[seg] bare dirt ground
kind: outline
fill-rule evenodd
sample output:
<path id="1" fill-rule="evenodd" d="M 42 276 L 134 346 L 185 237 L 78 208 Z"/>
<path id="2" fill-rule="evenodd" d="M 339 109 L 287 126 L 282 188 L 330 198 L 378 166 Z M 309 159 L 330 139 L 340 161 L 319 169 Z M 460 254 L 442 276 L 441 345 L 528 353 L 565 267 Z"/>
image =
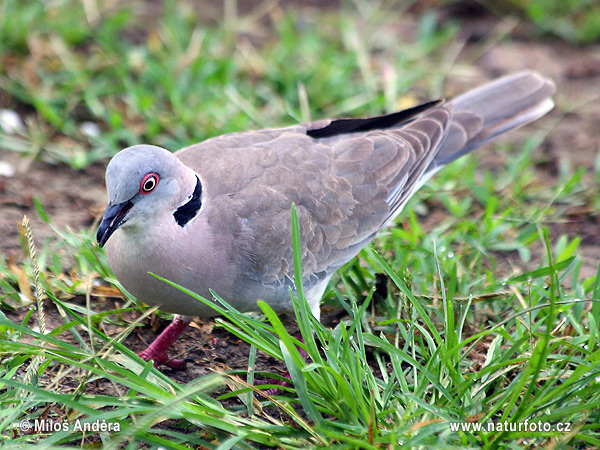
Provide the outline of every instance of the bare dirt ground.
<path id="1" fill-rule="evenodd" d="M 568 161 L 573 167 L 586 167 L 588 180 L 595 176 L 595 166 L 600 148 L 600 51 L 598 47 L 577 48 L 556 40 L 532 40 L 517 36 L 491 47 L 482 53 L 483 44 L 477 41 L 467 44 L 459 60 L 471 61 L 472 70 L 482 82 L 503 74 L 524 69 L 533 69 L 553 78 L 557 85 L 556 101 L 561 106 L 534 125 L 533 129 L 554 125 L 546 140 L 536 152 L 535 159 L 540 161 L 536 169 L 550 187 L 556 182 L 560 162 Z M 37 242 L 55 234 L 36 214 L 32 198 L 38 197 L 55 226 L 76 229 L 90 227 L 98 220 L 106 201 L 103 179 L 104 166 L 97 164 L 78 172 L 70 167 L 25 160 L 14 153 L 0 148 L 0 160 L 12 164 L 18 171 L 11 177 L 0 176 L 0 251 L 17 260 L 26 258 L 19 243 L 18 225 L 24 214 L 28 214 Z M 189 328 L 173 348 L 173 355 L 185 355 L 196 360 L 185 372 L 170 372 L 178 382 L 186 382 L 214 367 L 246 369 L 248 347 L 235 337 L 222 330 L 212 328 L 212 322 L 199 322 L 198 326 Z M 565 222 L 550 224 L 552 236 L 556 238 L 561 234 L 582 237 L 579 254 L 585 259 L 581 276 L 591 276 L 597 271 L 600 258 L 600 215 L 584 205 L 566 212 Z M 159 319 L 154 325 L 136 329 L 125 342 L 134 351 L 142 350 L 167 323 Z M 457 76 L 449 78 L 447 93 L 451 96 L 473 86 L 473 78 L 464 79 Z M 491 153 L 489 148 L 479 151 L 480 165 L 484 167 L 502 163 L 508 156 Z M 466 22 L 463 33 L 477 34 L 486 25 L 484 19 Z M 505 138 L 513 142 L 522 142 L 532 128 L 527 127 Z M 258 363 L 261 369 L 282 366 L 262 355 Z M 96 305 L 99 310 L 115 307 L 111 299 L 98 299 Z M 49 327 L 63 323 L 60 317 L 50 315 Z M 11 313 L 11 317 L 18 318 L 22 314 L 18 310 Z M 422 218 L 425 227 L 430 227 L 426 218 Z"/>

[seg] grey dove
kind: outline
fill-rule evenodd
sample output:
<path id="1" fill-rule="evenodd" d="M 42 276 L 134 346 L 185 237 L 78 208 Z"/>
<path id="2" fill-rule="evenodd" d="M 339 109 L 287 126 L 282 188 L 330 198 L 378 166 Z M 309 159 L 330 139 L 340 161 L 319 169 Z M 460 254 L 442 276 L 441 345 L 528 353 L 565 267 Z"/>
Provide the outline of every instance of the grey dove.
<path id="1" fill-rule="evenodd" d="M 292 202 L 296 204 L 300 228 L 304 291 L 313 315 L 320 318 L 319 301 L 333 273 L 350 260 L 399 214 L 410 197 L 443 166 L 503 133 L 537 119 L 553 108 L 554 83 L 536 73 L 522 71 L 467 92 L 450 101 L 434 101 L 399 112 L 370 118 L 325 120 L 283 128 L 234 133 L 216 137 L 172 153 L 156 146 L 138 145 L 121 150 L 107 165 L 106 180 L 109 201 L 96 237 L 101 247 L 105 245 L 110 266 L 121 284 L 139 300 L 176 314 L 173 323 L 139 356 L 178 369 L 184 362 L 167 358 L 167 348 L 180 335 L 193 316 L 214 316 L 214 310 L 147 273 L 155 273 L 210 299 L 210 289 L 241 311 L 255 310 L 258 298 L 267 301 L 276 312 L 292 311 L 293 272 L 290 211 Z"/>

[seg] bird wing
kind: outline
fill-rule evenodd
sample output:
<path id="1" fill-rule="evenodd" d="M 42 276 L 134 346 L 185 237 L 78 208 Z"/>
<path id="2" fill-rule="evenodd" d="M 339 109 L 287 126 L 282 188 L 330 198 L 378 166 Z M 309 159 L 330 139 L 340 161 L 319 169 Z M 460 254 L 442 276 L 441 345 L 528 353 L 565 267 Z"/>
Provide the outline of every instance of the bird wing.
<path id="1" fill-rule="evenodd" d="M 348 261 L 400 212 L 412 194 L 442 166 L 499 134 L 536 119 L 551 109 L 554 86 L 550 81 L 532 72 L 526 72 L 501 79 L 462 95 L 448 103 L 430 102 L 402 112 L 371 118 L 321 121 L 280 129 L 235 133 L 214 138 L 182 150 L 176 155 L 200 175 L 206 197 L 204 204 L 212 203 L 209 221 L 213 229 L 221 230 L 236 241 L 238 261 L 248 278 L 266 285 L 289 285 L 293 272 L 290 208 L 294 202 L 298 213 L 302 251 L 303 277 L 308 287 L 319 283 Z"/>
<path id="2" fill-rule="evenodd" d="M 432 160 L 445 132 L 450 116 L 449 110 L 438 106 L 399 128 L 383 130 L 339 132 L 319 138 L 310 137 L 309 132 L 337 126 L 336 121 L 311 123 L 283 129 L 236 133 L 215 138 L 182 150 L 176 154 L 186 164 L 201 174 L 205 205 L 211 202 L 219 206 L 211 210 L 211 227 L 227 231 L 239 244 L 239 251 L 246 256 L 247 273 L 263 284 L 288 284 L 293 273 L 290 207 L 295 202 L 299 218 L 304 278 L 309 286 L 329 277 L 334 271 L 353 257 L 404 205 L 424 172 Z"/>

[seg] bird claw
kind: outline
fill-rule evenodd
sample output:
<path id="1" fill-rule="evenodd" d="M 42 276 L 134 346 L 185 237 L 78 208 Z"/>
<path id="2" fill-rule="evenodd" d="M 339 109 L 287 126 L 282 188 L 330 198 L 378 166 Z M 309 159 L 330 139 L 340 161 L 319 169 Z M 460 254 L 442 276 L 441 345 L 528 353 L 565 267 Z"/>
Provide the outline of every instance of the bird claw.
<path id="1" fill-rule="evenodd" d="M 278 385 L 284 387 L 291 387 L 292 385 L 289 380 L 271 379 L 265 380 L 254 380 L 254 386 L 265 385 Z M 260 390 L 259 392 L 255 392 L 255 396 L 259 397 L 264 394 L 270 396 L 283 394 L 285 392 L 283 389 L 275 388 L 271 388 L 264 390 Z M 290 377 L 289 373 L 285 373 L 284 377 Z"/>
<path id="2" fill-rule="evenodd" d="M 187 363 L 195 361 L 191 358 L 179 359 L 169 359 L 165 352 L 161 353 L 154 351 L 150 347 L 137 354 L 137 355 L 145 361 L 153 361 L 153 366 L 158 368 L 158 367 L 162 366 L 170 368 L 174 370 L 185 370 L 187 366 Z"/>
<path id="3" fill-rule="evenodd" d="M 179 359 L 170 359 L 167 355 L 167 351 L 173 343 L 182 333 L 189 323 L 191 319 L 176 315 L 174 319 L 152 343 L 144 350 L 137 355 L 145 361 L 153 361 L 154 367 L 165 366 L 175 370 L 185 370 L 188 362 L 195 361 L 191 358 Z"/>

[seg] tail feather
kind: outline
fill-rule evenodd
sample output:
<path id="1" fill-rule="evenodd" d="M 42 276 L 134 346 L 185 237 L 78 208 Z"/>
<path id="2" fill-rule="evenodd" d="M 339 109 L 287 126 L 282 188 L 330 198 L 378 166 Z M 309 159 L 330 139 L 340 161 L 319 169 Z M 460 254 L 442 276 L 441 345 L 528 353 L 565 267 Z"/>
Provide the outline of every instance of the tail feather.
<path id="1" fill-rule="evenodd" d="M 555 91 L 555 87 L 552 81 L 534 72 L 521 72 L 500 79 L 465 93 L 443 105 L 452 111 L 453 115 L 449 130 L 445 139 L 427 171 L 433 171 L 480 146 L 486 142 L 503 133 L 531 122 L 541 117 L 553 108 L 554 104 L 551 97 Z"/>

